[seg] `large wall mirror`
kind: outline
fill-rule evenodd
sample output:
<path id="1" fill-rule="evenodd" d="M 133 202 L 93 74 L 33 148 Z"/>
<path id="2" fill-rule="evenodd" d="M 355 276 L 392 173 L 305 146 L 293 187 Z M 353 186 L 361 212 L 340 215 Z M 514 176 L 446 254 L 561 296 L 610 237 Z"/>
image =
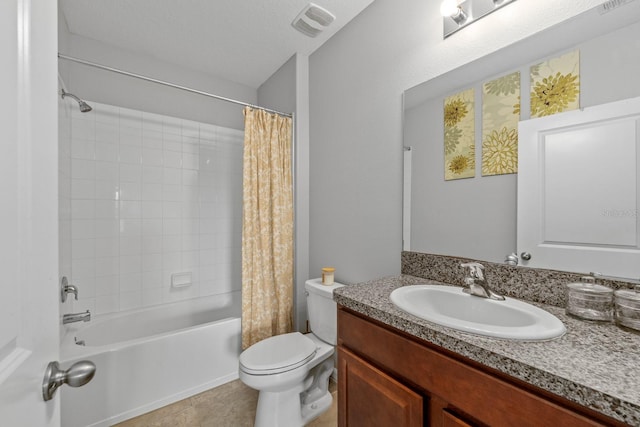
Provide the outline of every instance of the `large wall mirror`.
<path id="1" fill-rule="evenodd" d="M 580 60 L 580 107 L 584 108 L 640 96 L 640 2 L 631 2 L 606 13 L 600 8 L 596 8 L 489 55 L 405 91 L 403 141 L 405 147 L 404 250 L 465 257 L 494 262 L 504 262 L 507 255 L 517 251 L 518 214 L 517 209 L 518 174 L 481 176 L 481 132 L 482 120 L 481 104 L 483 83 L 516 71 L 520 71 L 521 101 L 520 120 L 530 119 L 529 96 L 530 66 L 562 54 L 578 50 Z M 476 109 L 475 114 L 475 177 L 445 181 L 444 142 L 444 101 L 446 97 L 470 88 L 475 90 Z M 584 272 L 604 270 L 595 265 L 587 267 L 570 263 L 564 265 L 562 259 L 555 261 L 553 268 Z M 548 267 L 531 261 L 530 266 Z M 527 265 L 520 257 L 521 265 Z"/>

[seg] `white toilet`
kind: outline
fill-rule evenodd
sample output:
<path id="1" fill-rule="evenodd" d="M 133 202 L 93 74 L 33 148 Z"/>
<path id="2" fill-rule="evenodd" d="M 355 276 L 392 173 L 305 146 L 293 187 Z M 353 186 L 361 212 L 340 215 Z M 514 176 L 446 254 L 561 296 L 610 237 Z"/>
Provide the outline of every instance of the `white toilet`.
<path id="1" fill-rule="evenodd" d="M 309 322 L 312 333 L 304 335 L 298 332 L 279 335 L 265 339 L 251 346 L 241 353 L 239 361 L 239 377 L 244 384 L 259 391 L 255 422 L 255 427 L 301 427 L 330 408 L 333 399 L 328 389 L 329 376 L 334 372 L 334 353 L 337 337 L 337 306 L 332 297 L 333 290 L 344 285 L 340 284 L 322 285 L 320 278 L 305 282 Z"/>

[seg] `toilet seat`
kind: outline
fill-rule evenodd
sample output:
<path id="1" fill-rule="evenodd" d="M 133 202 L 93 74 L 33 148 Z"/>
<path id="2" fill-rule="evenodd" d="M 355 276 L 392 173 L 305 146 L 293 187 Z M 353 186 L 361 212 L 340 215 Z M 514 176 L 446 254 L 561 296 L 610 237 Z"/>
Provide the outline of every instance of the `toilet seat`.
<path id="1" fill-rule="evenodd" d="M 256 375 L 270 375 L 288 371 L 303 365 L 313 358 L 317 350 L 316 344 L 309 338 L 298 332 L 294 332 L 271 337 L 263 340 L 251 346 L 240 354 L 240 368 L 246 373 Z"/>

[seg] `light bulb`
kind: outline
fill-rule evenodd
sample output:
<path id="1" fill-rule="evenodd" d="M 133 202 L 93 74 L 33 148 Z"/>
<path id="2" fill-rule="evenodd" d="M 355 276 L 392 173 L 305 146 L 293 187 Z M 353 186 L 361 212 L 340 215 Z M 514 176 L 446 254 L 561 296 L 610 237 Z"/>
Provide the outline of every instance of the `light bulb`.
<path id="1" fill-rule="evenodd" d="M 457 14 L 459 12 L 458 1 L 456 0 L 443 0 L 440 7 L 440 11 L 442 16 L 446 17 L 450 17 Z"/>

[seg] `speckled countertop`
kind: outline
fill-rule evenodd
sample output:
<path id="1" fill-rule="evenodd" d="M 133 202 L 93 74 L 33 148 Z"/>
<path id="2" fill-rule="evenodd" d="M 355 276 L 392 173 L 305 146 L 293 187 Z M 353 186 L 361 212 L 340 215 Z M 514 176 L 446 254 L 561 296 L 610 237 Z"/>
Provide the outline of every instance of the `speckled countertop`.
<path id="1" fill-rule="evenodd" d="M 419 284 L 444 284 L 439 282 L 407 275 L 403 275 L 342 287 L 334 291 L 334 299 L 337 303 L 416 337 L 457 353 L 482 364 L 500 371 L 633 426 L 640 426 L 640 334 L 625 331 L 609 323 L 595 323 L 583 321 L 567 316 L 562 308 L 538 303 L 531 303 L 543 308 L 556 316 L 565 324 L 568 333 L 554 340 L 539 342 L 529 342 L 495 339 L 465 333 L 431 323 L 401 311 L 392 304 L 389 298 L 390 293 L 398 287 Z"/>

